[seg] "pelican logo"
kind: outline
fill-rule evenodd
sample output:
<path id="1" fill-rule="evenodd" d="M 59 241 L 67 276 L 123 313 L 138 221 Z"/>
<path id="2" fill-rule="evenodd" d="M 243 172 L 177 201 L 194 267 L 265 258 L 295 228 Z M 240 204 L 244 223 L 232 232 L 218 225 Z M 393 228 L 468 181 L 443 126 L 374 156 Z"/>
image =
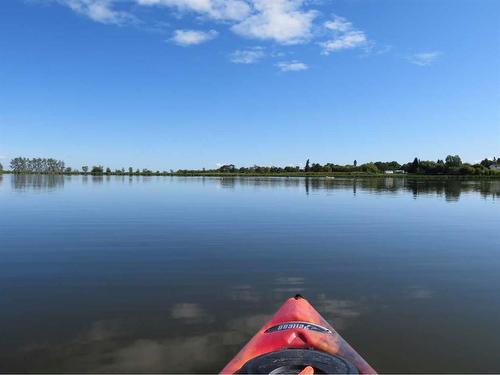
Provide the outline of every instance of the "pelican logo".
<path id="1" fill-rule="evenodd" d="M 331 330 L 316 324 L 308 322 L 294 321 L 290 322 L 287 322 L 276 325 L 269 328 L 264 332 L 266 333 L 277 332 L 292 329 L 304 329 L 313 331 L 321 333 L 327 333 L 332 334 Z"/>

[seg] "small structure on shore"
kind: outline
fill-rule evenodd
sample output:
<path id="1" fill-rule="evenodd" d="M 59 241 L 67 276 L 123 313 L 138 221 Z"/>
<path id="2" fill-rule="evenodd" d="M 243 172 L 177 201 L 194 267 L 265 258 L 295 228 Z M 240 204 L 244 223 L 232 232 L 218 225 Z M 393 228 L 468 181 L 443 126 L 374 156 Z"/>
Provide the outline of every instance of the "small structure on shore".
<path id="1" fill-rule="evenodd" d="M 403 170 L 387 170 L 383 172 L 386 174 L 403 174 L 407 173 Z"/>

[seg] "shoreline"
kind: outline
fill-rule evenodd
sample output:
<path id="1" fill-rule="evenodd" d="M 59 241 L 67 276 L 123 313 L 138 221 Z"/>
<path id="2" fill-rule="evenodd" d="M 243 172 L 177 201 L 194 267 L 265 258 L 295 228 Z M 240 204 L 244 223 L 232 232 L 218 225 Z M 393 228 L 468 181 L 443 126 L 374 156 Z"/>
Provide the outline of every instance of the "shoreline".
<path id="1" fill-rule="evenodd" d="M 219 173 L 215 172 L 183 173 L 162 173 L 125 173 L 108 173 L 96 174 L 79 172 L 63 173 L 15 173 L 11 171 L 0 171 L 0 175 L 7 174 L 20 176 L 25 175 L 56 176 L 74 176 L 107 177 L 114 176 L 127 177 L 151 177 L 155 176 L 172 177 L 229 177 L 233 178 L 258 177 L 304 178 L 349 178 L 353 179 L 358 178 L 397 178 L 402 179 L 406 178 L 423 179 L 455 179 L 464 180 L 469 179 L 492 180 L 500 180 L 500 174 L 490 175 L 468 175 L 446 174 L 437 175 L 415 174 L 408 173 L 404 174 L 373 174 L 361 172 L 356 172 L 352 173 L 348 172 L 344 173 L 340 172 L 306 172 L 284 173 Z"/>

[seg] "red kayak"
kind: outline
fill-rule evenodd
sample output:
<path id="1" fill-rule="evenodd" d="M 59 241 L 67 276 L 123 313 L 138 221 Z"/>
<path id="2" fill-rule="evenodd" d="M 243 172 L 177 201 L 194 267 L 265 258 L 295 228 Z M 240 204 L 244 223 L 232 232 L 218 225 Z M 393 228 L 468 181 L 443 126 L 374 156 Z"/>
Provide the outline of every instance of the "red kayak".
<path id="1" fill-rule="evenodd" d="M 269 322 L 264 325 L 259 331 L 225 367 L 220 373 L 224 374 L 303 374 L 376 374 L 376 372 L 329 324 L 312 306 L 308 301 L 299 295 L 288 299 Z"/>

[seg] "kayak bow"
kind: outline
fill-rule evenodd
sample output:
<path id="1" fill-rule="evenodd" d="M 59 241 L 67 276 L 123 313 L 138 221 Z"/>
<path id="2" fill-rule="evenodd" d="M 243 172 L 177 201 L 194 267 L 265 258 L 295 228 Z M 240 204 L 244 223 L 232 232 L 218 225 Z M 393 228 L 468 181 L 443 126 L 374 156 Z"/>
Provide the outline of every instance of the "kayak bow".
<path id="1" fill-rule="evenodd" d="M 277 312 L 224 368 L 220 373 L 225 374 L 261 374 L 265 373 L 312 374 L 325 373 L 376 374 L 376 372 L 329 324 L 312 306 L 308 301 L 299 295 L 289 298 Z"/>

